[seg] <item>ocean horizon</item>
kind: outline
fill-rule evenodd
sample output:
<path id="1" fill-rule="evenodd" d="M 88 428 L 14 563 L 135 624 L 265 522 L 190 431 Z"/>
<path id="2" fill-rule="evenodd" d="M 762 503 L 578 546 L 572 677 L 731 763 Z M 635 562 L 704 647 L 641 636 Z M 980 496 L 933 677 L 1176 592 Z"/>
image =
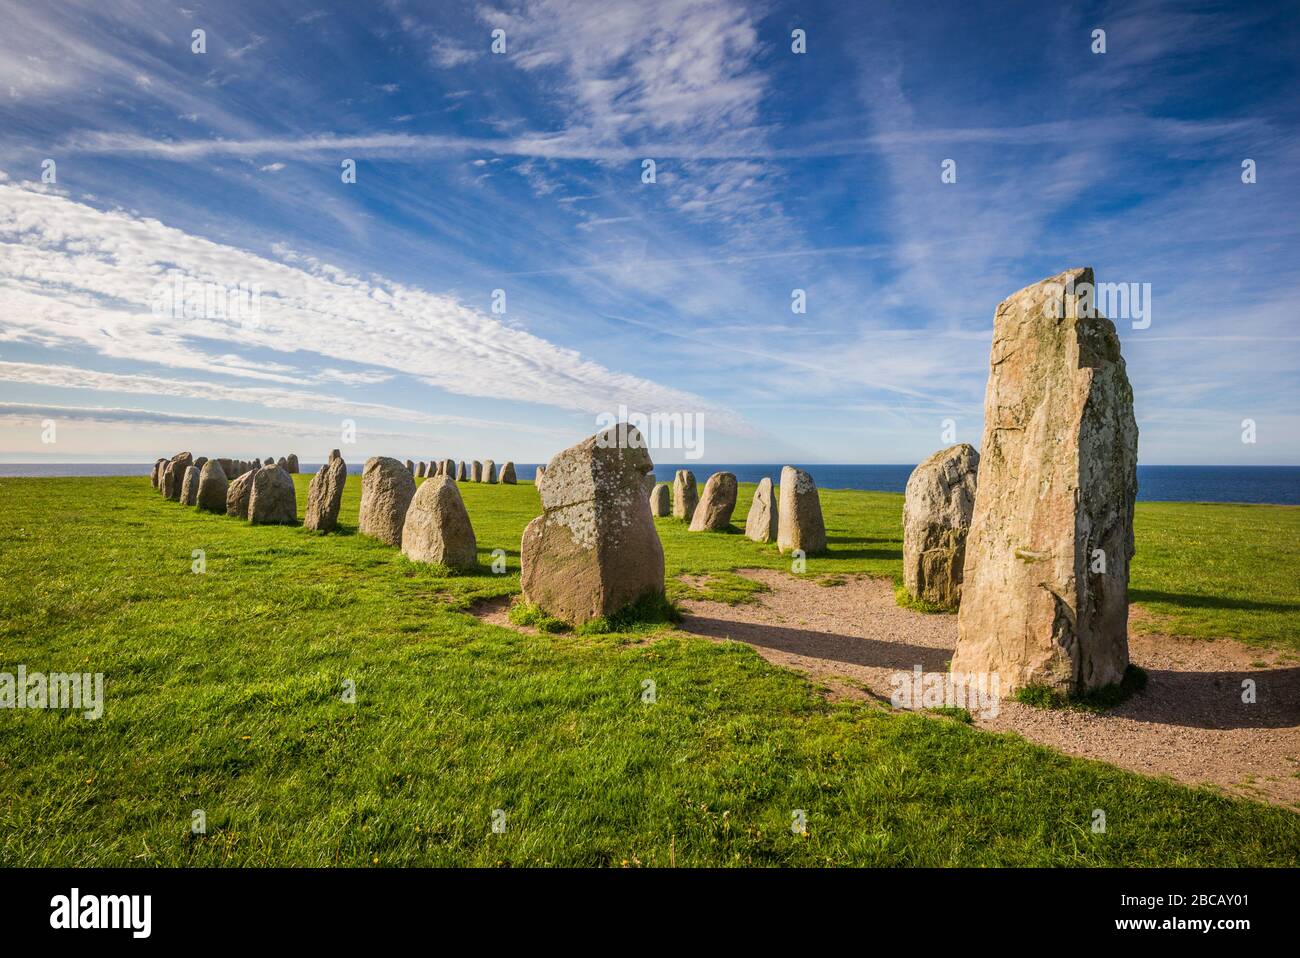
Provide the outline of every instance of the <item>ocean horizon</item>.
<path id="1" fill-rule="evenodd" d="M 1138 465 L 1138 501 L 1175 501 L 1260 504 L 1300 505 L 1300 466 Z M 821 488 L 902 493 L 915 464 L 800 464 Z M 148 476 L 153 463 L 0 463 L 0 478 Z M 692 469 L 701 485 L 713 471 L 732 471 L 740 482 L 756 482 L 767 476 L 778 482 L 782 464 L 672 463 L 655 466 L 656 479 L 671 482 L 677 469 Z M 531 480 L 538 463 L 515 463 L 519 480 Z M 302 462 L 302 473 L 314 473 L 321 464 Z M 363 461 L 349 463 L 349 474 L 360 474 Z"/>

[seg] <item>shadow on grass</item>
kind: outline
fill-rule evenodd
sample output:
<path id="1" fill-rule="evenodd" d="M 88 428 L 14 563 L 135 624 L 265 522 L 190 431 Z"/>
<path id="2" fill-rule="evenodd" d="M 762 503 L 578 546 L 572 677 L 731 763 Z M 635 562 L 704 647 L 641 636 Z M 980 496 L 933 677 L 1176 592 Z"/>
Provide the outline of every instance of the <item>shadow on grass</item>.
<path id="1" fill-rule="evenodd" d="M 1129 589 L 1129 597 L 1131 601 L 1165 603 L 1184 607 L 1252 611 L 1291 612 L 1300 611 L 1300 603 L 1288 602 L 1274 602 L 1232 598 L 1228 597 L 1165 592 L 1145 589 Z"/>

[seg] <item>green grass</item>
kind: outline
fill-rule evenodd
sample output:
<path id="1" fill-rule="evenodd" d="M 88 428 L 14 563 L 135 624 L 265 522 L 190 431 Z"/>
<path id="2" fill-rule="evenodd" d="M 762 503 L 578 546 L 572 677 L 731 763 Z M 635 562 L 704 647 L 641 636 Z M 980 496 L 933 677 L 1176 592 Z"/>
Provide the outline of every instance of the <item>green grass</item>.
<path id="1" fill-rule="evenodd" d="M 359 480 L 351 476 L 344 496 L 342 534 L 321 536 L 290 527 L 256 527 L 161 500 L 143 479 L 0 479 L 0 670 L 104 671 L 106 712 L 98 722 L 55 711 L 0 710 L 0 866 L 53 865 L 1300 865 L 1300 815 L 1072 758 L 953 720 L 891 712 L 868 702 L 830 702 L 804 677 L 768 664 L 747 646 L 701 640 L 672 631 L 526 634 L 481 623 L 463 611 L 480 599 L 517 595 L 519 534 L 539 508 L 533 486 L 460 486 L 479 538 L 481 569 L 461 575 L 409 562 L 398 551 L 355 534 Z M 1213 596 L 1242 581 L 1266 607 L 1239 617 L 1240 608 L 1171 601 L 1165 613 L 1187 633 L 1241 624 L 1249 640 L 1294 645 L 1297 617 L 1280 583 L 1296 581 L 1296 510 L 1263 509 L 1234 535 L 1206 535 L 1202 577 L 1192 578 L 1175 545 L 1218 507 L 1140 507 L 1136 585 L 1175 595 Z M 808 560 L 808 576 L 897 575 L 900 555 L 899 496 L 828 491 L 823 495 L 831 552 Z M 660 519 L 669 575 L 696 573 L 725 596 L 744 592 L 729 573 L 744 567 L 790 568 L 788 559 L 737 534 L 688 534 L 683 523 Z M 1220 577 L 1235 552 L 1270 568 Z M 190 834 L 193 810 L 207 813 L 207 834 Z M 1107 833 L 1089 830 L 1094 808 L 1107 811 Z M 796 809 L 807 813 L 807 836 L 789 828 Z M 506 575 L 491 573 L 494 549 L 507 558 Z M 492 833 L 493 810 L 505 810 L 506 831 Z M 191 572 L 195 549 L 205 551 L 206 573 Z M 343 702 L 344 683 L 355 684 L 356 703 Z M 299 476 L 299 504 L 305 505 L 307 476 Z"/>

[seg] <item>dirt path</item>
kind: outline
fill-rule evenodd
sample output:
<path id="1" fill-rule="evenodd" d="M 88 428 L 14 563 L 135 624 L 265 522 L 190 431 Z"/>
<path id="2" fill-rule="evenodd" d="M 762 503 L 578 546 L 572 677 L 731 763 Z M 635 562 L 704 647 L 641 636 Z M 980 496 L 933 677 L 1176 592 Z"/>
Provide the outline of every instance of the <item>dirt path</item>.
<path id="1" fill-rule="evenodd" d="M 1149 673 L 1147 689 L 1105 714 L 1035 708 L 1003 701 L 996 717 L 977 716 L 978 727 L 1018 733 L 1027 739 L 1075 755 L 1101 760 L 1147 775 L 1165 775 L 1185 783 L 1214 785 L 1234 793 L 1300 810 L 1300 668 L 1278 665 L 1278 653 L 1249 647 L 1228 639 L 1208 641 L 1135 633 L 1130 636 L 1130 659 Z M 946 672 L 957 635 L 955 616 L 921 614 L 898 607 L 888 580 L 851 576 L 832 588 L 774 570 L 744 570 L 740 573 L 769 587 L 753 604 L 732 605 L 703 601 L 685 601 L 682 631 L 720 640 L 729 639 L 750 644 L 767 660 L 808 673 L 846 695 L 868 695 L 887 700 L 894 688 L 890 677 L 919 665 L 927 672 Z M 1242 703 L 1242 682 L 1248 677 L 1256 682 L 1257 703 Z M 872 690 L 869 694 L 841 680 L 846 679 Z"/>

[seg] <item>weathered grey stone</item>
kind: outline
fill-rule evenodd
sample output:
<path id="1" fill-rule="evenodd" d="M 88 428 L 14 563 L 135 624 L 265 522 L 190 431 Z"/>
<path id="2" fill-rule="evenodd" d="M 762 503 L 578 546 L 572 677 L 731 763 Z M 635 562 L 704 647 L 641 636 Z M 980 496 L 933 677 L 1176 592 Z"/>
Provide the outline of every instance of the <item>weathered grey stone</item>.
<path id="1" fill-rule="evenodd" d="M 517 484 L 516 471 L 513 461 L 507 461 L 501 468 L 499 478 L 499 482 L 503 484 Z"/>
<path id="2" fill-rule="evenodd" d="M 754 541 L 764 543 L 776 541 L 778 537 L 779 519 L 779 512 L 773 492 L 773 484 L 770 477 L 764 477 L 758 483 L 747 515 L 745 533 L 748 538 Z"/>
<path id="3" fill-rule="evenodd" d="M 664 587 L 664 553 L 646 502 L 642 477 L 654 467 L 640 434 L 626 423 L 621 423 L 557 454 L 549 463 L 541 493 L 544 512 L 525 528 L 521 545 L 521 585 L 526 598 L 553 616 L 574 624 L 614 613 L 648 595 L 662 595 Z"/>
<path id="4" fill-rule="evenodd" d="M 161 481 L 162 469 L 168 460 L 161 458 L 155 461 L 151 473 L 151 484 L 155 490 L 159 489 L 161 485 Z"/>
<path id="5" fill-rule="evenodd" d="M 689 520 L 693 518 L 695 508 L 698 504 L 698 495 L 695 476 L 690 470 L 676 470 L 673 486 L 673 505 L 672 514 L 675 518 Z"/>
<path id="6" fill-rule="evenodd" d="M 481 476 L 484 483 L 497 483 L 497 472 L 495 462 L 490 459 L 484 461 Z"/>
<path id="7" fill-rule="evenodd" d="M 196 504 L 200 475 L 200 471 L 195 465 L 188 466 L 183 475 L 180 501 L 183 505 L 192 506 Z"/>
<path id="8" fill-rule="evenodd" d="M 936 452 L 915 468 L 906 485 L 903 515 L 903 570 L 904 586 L 912 597 L 943 608 L 956 609 L 960 603 L 965 546 L 976 495 L 976 477 L 979 461 L 978 453 L 969 444 L 958 444 Z"/>
<path id="9" fill-rule="evenodd" d="M 415 465 L 413 461 L 408 458 L 405 462 L 405 466 L 409 474 L 414 478 L 415 472 Z"/>
<path id="10" fill-rule="evenodd" d="M 229 481 L 221 460 L 209 460 L 200 471 L 195 503 L 199 509 L 220 514 L 225 512 Z"/>
<path id="11" fill-rule="evenodd" d="M 1073 695 L 1120 682 L 1129 663 L 1127 637 L 1129 567 L 1134 550 L 1133 526 L 1138 432 L 1134 416 L 1132 393 L 1114 324 L 1097 313 L 1091 268 L 1073 269 L 1017 292 L 998 306 L 995 316 L 976 499 L 966 547 L 958 639 L 951 665 L 954 672 L 996 673 L 1003 696 L 1029 684 L 1044 684 Z"/>
<path id="12" fill-rule="evenodd" d="M 216 461 L 227 481 L 234 477 L 234 472 L 235 464 L 230 458 L 218 458 Z M 224 503 L 221 510 L 224 511 Z"/>
<path id="13" fill-rule="evenodd" d="M 227 491 L 226 504 L 227 515 L 247 520 L 249 513 L 249 503 L 256 470 L 250 468 L 230 483 Z"/>
<path id="14" fill-rule="evenodd" d="M 405 516 L 417 488 L 410 471 L 398 460 L 387 457 L 371 457 L 365 464 L 362 477 L 362 488 L 359 518 L 359 532 L 395 546 L 400 546 Z"/>
<path id="15" fill-rule="evenodd" d="M 321 466 L 309 485 L 309 495 L 304 522 L 305 529 L 322 532 L 332 532 L 337 528 L 341 499 L 347 479 L 347 467 L 337 448 L 330 452 L 329 460 Z"/>
<path id="16" fill-rule="evenodd" d="M 812 555 L 826 551 L 827 541 L 819 495 L 814 480 L 806 471 L 790 466 L 784 466 L 780 477 L 777 545 L 781 553 L 799 549 L 806 555 Z"/>
<path id="17" fill-rule="evenodd" d="M 276 460 L 272 457 L 267 457 L 263 460 L 262 465 L 276 465 Z"/>
<path id="18" fill-rule="evenodd" d="M 287 457 L 287 470 L 291 475 L 298 474 L 300 470 L 299 460 L 297 454 L 292 453 Z"/>
<path id="19" fill-rule="evenodd" d="M 460 461 L 457 466 L 456 475 L 456 479 L 458 482 L 469 481 L 469 473 L 467 465 L 465 461 Z"/>
<path id="20" fill-rule="evenodd" d="M 252 487 L 249 502 L 248 520 L 253 524 L 296 524 L 297 520 L 295 487 L 291 475 L 280 465 L 264 466 L 253 474 Z"/>
<path id="21" fill-rule="evenodd" d="M 482 462 L 475 460 L 470 464 L 470 481 L 475 482 L 482 482 Z"/>
<path id="22" fill-rule="evenodd" d="M 434 476 L 419 487 L 406 513 L 402 534 L 402 551 L 410 560 L 437 564 L 457 569 L 472 569 L 477 563 L 476 537 L 455 480 L 447 476 Z"/>
<path id="23" fill-rule="evenodd" d="M 544 479 L 546 469 L 545 465 L 538 465 L 535 469 L 534 485 L 540 490 L 541 485 Z"/>
<path id="24" fill-rule="evenodd" d="M 454 480 L 458 478 L 456 467 L 456 462 L 449 458 L 443 460 L 439 463 L 440 469 L 440 474 L 448 477 Z"/>
<path id="25" fill-rule="evenodd" d="M 199 456 L 195 459 L 192 464 L 195 468 L 201 470 L 208 460 L 208 457 Z"/>
<path id="26" fill-rule="evenodd" d="M 277 459 L 276 464 L 278 467 L 287 472 L 288 471 L 287 466 L 288 465 L 286 457 L 281 456 Z"/>
<path id="27" fill-rule="evenodd" d="M 735 474 L 730 472 L 718 472 L 710 476 L 706 483 L 703 495 L 694 511 L 689 531 L 724 531 L 730 528 L 730 521 L 736 505 L 738 486 Z"/>
<path id="28" fill-rule="evenodd" d="M 193 456 L 188 452 L 183 452 L 172 457 L 163 468 L 163 495 L 170 500 L 181 501 L 182 486 L 185 472 L 193 463 Z"/>
<path id="29" fill-rule="evenodd" d="M 671 487 L 666 483 L 657 483 L 650 496 L 651 515 L 658 517 L 665 517 L 671 515 Z"/>
<path id="30" fill-rule="evenodd" d="M 417 479 L 426 477 L 428 467 L 428 463 L 421 461 L 416 463 L 415 475 Z"/>

